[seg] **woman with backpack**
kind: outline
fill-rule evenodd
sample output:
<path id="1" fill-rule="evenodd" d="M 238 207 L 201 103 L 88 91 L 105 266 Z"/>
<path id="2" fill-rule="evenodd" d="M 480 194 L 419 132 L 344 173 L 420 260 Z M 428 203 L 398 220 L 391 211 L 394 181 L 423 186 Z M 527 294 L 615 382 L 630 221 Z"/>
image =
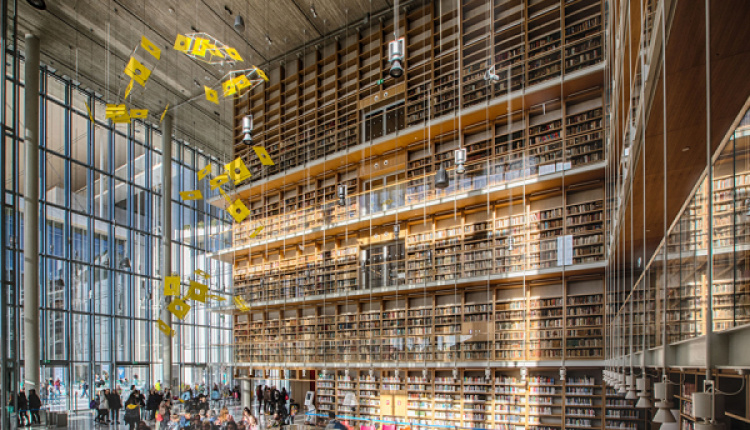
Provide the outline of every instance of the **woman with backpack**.
<path id="1" fill-rule="evenodd" d="M 136 392 L 132 392 L 129 397 L 125 404 L 125 415 L 124 420 L 129 426 L 129 430 L 135 430 L 137 424 L 141 419 L 141 403 L 138 395 Z"/>

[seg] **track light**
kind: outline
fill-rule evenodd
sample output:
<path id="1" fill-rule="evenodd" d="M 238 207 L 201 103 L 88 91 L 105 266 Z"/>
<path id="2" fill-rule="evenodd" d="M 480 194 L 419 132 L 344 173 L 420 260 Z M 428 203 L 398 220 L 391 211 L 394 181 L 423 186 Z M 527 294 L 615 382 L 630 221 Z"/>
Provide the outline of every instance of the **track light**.
<path id="1" fill-rule="evenodd" d="M 339 206 L 345 206 L 346 204 L 347 189 L 345 185 L 343 184 L 339 184 L 338 187 L 338 192 L 337 192 L 339 200 L 338 202 Z"/>
<path id="2" fill-rule="evenodd" d="M 253 144 L 252 134 L 253 128 L 253 117 L 250 115 L 245 115 L 242 120 L 243 143 L 248 146 Z"/>
<path id="3" fill-rule="evenodd" d="M 462 174 L 466 171 L 465 167 L 466 157 L 466 148 L 461 148 L 454 151 L 454 159 L 456 166 L 456 170 L 458 174 Z"/>
<path id="4" fill-rule="evenodd" d="M 438 189 L 446 189 L 449 185 L 448 173 L 443 164 L 441 164 L 435 175 L 435 182 L 434 186 Z"/>
<path id="5" fill-rule="evenodd" d="M 39 10 L 46 10 L 46 5 L 45 0 L 27 0 L 27 3 L 33 7 Z"/>
<path id="6" fill-rule="evenodd" d="M 399 38 L 389 43 L 388 50 L 388 60 L 391 65 L 389 72 L 389 75 L 394 78 L 400 78 L 403 74 L 404 71 L 403 64 L 405 48 L 405 38 Z"/>
<path id="7" fill-rule="evenodd" d="M 315 8 L 314 5 L 311 5 L 310 7 L 310 11 L 313 17 L 314 18 L 318 18 L 318 16 Z"/>
<path id="8" fill-rule="evenodd" d="M 245 29 L 245 25 L 244 20 L 241 15 L 237 15 L 235 18 L 234 24 L 234 28 L 237 32 L 242 33 Z"/>
<path id="9" fill-rule="evenodd" d="M 265 39 L 269 45 L 273 44 L 273 42 L 268 34 L 266 34 L 265 37 Z"/>

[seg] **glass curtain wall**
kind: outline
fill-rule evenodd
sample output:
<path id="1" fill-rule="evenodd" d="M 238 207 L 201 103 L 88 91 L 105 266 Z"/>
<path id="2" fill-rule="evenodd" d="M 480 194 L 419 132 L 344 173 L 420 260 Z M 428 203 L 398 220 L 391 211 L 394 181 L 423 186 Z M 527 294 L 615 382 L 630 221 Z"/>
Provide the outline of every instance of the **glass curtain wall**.
<path id="1" fill-rule="evenodd" d="M 633 283 L 616 268 L 611 269 L 608 281 L 610 285 L 620 285 L 620 292 L 628 291 L 621 303 L 610 307 L 610 318 L 615 321 L 613 342 L 608 357 L 617 357 L 628 353 L 627 347 L 629 341 L 616 338 L 622 333 L 626 333 L 631 311 L 629 302 L 633 301 L 634 352 L 661 345 L 665 329 L 668 345 L 706 335 L 708 327 L 706 315 L 711 311 L 713 332 L 720 332 L 750 324 L 750 112 L 747 112 L 728 140 L 714 157 L 711 178 L 705 172 L 661 244 L 636 280 L 633 290 L 628 289 Z M 713 274 L 711 283 L 708 276 L 709 266 Z M 708 230 L 712 230 L 712 239 L 710 244 Z"/>
<path id="2" fill-rule="evenodd" d="M 155 383 L 162 373 L 157 322 L 161 305 L 162 265 L 161 245 L 162 199 L 166 197 L 161 185 L 162 139 L 160 131 L 152 125 L 133 120 L 130 124 L 111 124 L 105 117 L 105 101 L 42 67 L 40 91 L 40 234 L 41 346 L 43 399 L 51 409 L 88 409 L 91 387 Z M 212 171 L 220 171 L 220 161 L 180 140 L 173 140 L 173 188 L 167 195 L 173 206 L 173 268 L 187 284 L 196 268 L 209 272 L 211 293 L 227 296 L 231 287 L 231 265 L 209 258 L 207 254 L 231 246 L 231 219 L 226 212 L 203 201 L 182 202 L 177 191 L 200 188 L 204 196 L 214 196 L 205 182 L 196 184 L 196 171 L 212 163 Z M 4 328 L 15 390 L 23 379 L 23 283 L 24 175 L 23 62 L 11 53 L 7 56 L 6 105 L 4 207 L 4 265 L 3 278 L 8 312 Z M 198 302 L 186 319 L 174 322 L 174 375 L 184 383 L 231 382 L 232 370 L 225 365 L 231 361 L 231 317 L 212 313 Z M 226 363 L 220 368 L 210 363 Z"/>

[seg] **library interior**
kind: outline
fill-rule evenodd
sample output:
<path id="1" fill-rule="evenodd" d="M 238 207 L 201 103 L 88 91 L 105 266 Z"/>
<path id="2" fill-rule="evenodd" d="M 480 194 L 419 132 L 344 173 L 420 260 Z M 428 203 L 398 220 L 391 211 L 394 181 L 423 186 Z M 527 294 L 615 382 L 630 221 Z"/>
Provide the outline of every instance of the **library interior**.
<path id="1" fill-rule="evenodd" d="M 743 0 L 87 0 L 0 0 L 0 77 L 3 197 L 0 201 L 0 427 L 225 430 L 292 427 L 349 430 L 750 430 L 750 78 L 750 2 Z"/>

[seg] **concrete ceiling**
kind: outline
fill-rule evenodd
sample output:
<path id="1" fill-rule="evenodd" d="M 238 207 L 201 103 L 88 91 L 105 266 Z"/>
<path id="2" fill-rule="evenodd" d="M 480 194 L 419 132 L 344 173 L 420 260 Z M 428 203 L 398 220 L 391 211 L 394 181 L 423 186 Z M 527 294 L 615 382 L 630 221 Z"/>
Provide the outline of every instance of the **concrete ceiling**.
<path id="1" fill-rule="evenodd" d="M 47 11 L 35 10 L 23 0 L 18 0 L 18 25 L 19 49 L 23 49 L 23 36 L 27 33 L 34 33 L 41 39 L 42 61 L 57 70 L 58 74 L 65 75 L 102 95 L 107 102 L 120 102 L 129 79 L 122 72 L 129 57 L 143 34 L 162 49 L 162 54 L 145 89 L 137 89 L 129 101 L 132 108 L 148 108 L 155 123 L 167 102 L 172 106 L 183 104 L 174 111 L 176 135 L 223 158 L 232 157 L 232 102 L 227 100 L 217 106 L 203 99 L 203 85 L 216 85 L 229 69 L 198 62 L 172 49 L 177 34 L 204 32 L 237 49 L 246 60 L 234 68 L 256 65 L 262 68 L 279 59 L 286 53 L 323 37 L 351 23 L 362 20 L 368 13 L 375 14 L 392 6 L 391 0 L 192 0 L 85 0 L 47 1 Z M 244 18 L 245 30 L 239 34 L 233 26 L 237 14 Z M 194 96 L 196 101 L 183 103 Z"/>

